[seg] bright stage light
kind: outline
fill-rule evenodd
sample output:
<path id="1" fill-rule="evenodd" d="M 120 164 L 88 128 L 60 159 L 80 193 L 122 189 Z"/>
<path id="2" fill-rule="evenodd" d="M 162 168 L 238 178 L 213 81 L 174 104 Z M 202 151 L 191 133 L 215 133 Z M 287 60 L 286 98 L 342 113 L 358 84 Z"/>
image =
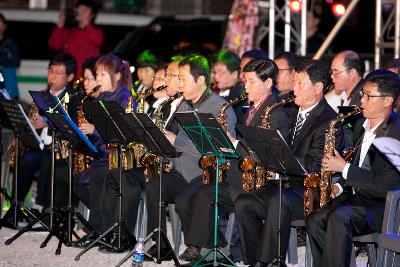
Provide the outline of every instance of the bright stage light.
<path id="1" fill-rule="evenodd" d="M 290 3 L 290 8 L 291 12 L 296 13 L 300 12 L 302 7 L 301 1 L 299 0 L 291 0 Z"/>
<path id="2" fill-rule="evenodd" d="M 336 2 L 332 4 L 332 11 L 335 16 L 342 16 L 346 11 L 346 7 L 343 3 L 337 2 Z"/>

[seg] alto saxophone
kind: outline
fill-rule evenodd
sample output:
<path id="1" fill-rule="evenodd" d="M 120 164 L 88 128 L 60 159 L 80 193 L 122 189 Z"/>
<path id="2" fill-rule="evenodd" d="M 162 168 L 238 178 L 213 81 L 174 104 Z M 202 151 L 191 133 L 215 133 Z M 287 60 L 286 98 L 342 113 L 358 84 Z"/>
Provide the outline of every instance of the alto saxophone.
<path id="1" fill-rule="evenodd" d="M 74 165 L 73 163 L 75 173 L 84 171 L 84 170 L 89 168 L 92 158 L 81 153 L 76 152 L 74 158 Z M 77 121 L 78 127 L 81 127 L 83 124 L 88 123 L 87 119 L 83 110 L 83 106 L 87 99 L 95 93 L 100 87 L 99 85 L 93 88 L 80 102 L 80 104 L 79 108 L 77 112 Z"/>
<path id="2" fill-rule="evenodd" d="M 242 186 L 244 191 L 249 192 L 258 189 L 263 186 L 264 186 L 268 178 L 267 171 L 263 166 L 255 161 L 255 159 L 248 155 L 242 159 L 239 163 L 239 167 L 242 172 Z M 271 115 L 274 110 L 280 106 L 294 101 L 296 97 L 290 97 L 284 100 L 277 102 L 272 105 L 267 107 L 264 111 L 261 122 L 261 127 L 267 128 L 271 128 L 270 122 L 271 118 Z"/>
<path id="3" fill-rule="evenodd" d="M 208 184 L 214 182 L 215 175 L 213 175 L 215 171 L 216 167 L 216 157 L 212 155 L 202 156 L 199 161 L 199 165 L 202 170 L 203 184 Z M 236 98 L 228 101 L 221 106 L 217 119 L 217 120 L 221 127 L 226 133 L 227 130 L 227 116 L 226 112 L 229 107 L 234 105 L 247 99 L 247 94 L 243 93 Z M 220 170 L 218 180 L 219 182 L 223 182 L 224 178 L 229 167 L 229 163 L 224 163 L 219 166 Z"/>
<path id="4" fill-rule="evenodd" d="M 156 169 L 156 164 L 159 163 L 159 158 L 154 153 L 150 152 L 146 152 L 141 156 L 140 161 L 141 166 L 145 166 L 145 178 L 146 182 L 149 182 Z M 171 104 L 175 99 L 179 98 L 182 94 L 183 93 L 178 93 L 171 97 L 170 97 L 161 103 L 160 104 L 157 108 L 155 112 L 155 123 L 158 128 L 162 131 L 164 127 L 163 122 L 164 122 L 163 115 L 163 110 L 166 106 Z"/>
<path id="5" fill-rule="evenodd" d="M 332 185 L 331 177 L 333 172 L 329 171 L 325 171 L 321 168 L 321 172 L 315 172 L 308 174 L 304 181 L 305 190 L 304 195 L 304 214 L 307 215 L 314 210 L 318 208 L 323 208 L 331 202 L 331 183 Z M 336 137 L 335 139 L 336 128 L 337 124 L 341 122 L 345 119 L 352 116 L 356 115 L 362 112 L 362 108 L 356 106 L 354 111 L 346 113 L 347 114 L 340 113 L 335 118 L 330 121 L 329 126 L 325 134 L 324 154 L 334 154 Z"/>

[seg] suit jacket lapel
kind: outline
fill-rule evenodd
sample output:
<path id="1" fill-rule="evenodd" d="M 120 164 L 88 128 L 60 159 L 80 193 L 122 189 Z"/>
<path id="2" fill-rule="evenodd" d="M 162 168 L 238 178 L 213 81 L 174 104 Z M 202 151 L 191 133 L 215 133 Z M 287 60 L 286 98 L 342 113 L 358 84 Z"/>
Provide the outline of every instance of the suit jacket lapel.
<path id="1" fill-rule="evenodd" d="M 269 106 L 270 106 L 278 101 L 278 97 L 276 93 L 274 92 L 272 92 L 268 99 L 264 101 L 258 109 L 249 125 L 250 126 L 260 126 L 261 124 L 261 120 L 266 108 Z"/>

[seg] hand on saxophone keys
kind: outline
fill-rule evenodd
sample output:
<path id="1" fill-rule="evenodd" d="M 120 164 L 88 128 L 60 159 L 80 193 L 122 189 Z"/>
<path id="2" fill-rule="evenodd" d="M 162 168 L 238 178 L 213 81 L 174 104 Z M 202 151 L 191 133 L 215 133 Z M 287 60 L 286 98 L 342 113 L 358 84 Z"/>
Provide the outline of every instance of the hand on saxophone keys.
<path id="1" fill-rule="evenodd" d="M 162 131 L 165 136 L 169 141 L 172 145 L 174 144 L 176 136 L 173 132 L 168 131 L 164 129 L 163 131 Z"/>
<path id="2" fill-rule="evenodd" d="M 334 198 L 338 197 L 342 192 L 342 190 L 340 190 L 340 188 L 338 184 L 333 184 L 331 187 L 331 197 Z"/>
<path id="3" fill-rule="evenodd" d="M 83 123 L 79 128 L 85 135 L 89 135 L 93 134 L 95 127 L 93 124 L 89 123 Z"/>
<path id="4" fill-rule="evenodd" d="M 321 167 L 323 171 L 338 172 L 342 172 L 346 164 L 346 161 L 342 158 L 337 150 L 334 150 L 334 155 L 329 154 L 325 154 L 321 162 Z"/>

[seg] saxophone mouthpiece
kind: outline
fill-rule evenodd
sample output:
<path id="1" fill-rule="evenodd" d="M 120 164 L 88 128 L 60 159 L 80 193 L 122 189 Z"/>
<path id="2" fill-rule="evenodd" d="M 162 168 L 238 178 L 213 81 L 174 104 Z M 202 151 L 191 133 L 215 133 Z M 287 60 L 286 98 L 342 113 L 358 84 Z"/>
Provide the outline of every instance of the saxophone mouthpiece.
<path id="1" fill-rule="evenodd" d="M 164 89 L 169 86 L 166 85 L 161 85 L 163 86 L 160 86 L 154 90 L 156 91 L 154 92 L 159 91 Z"/>
<path id="2" fill-rule="evenodd" d="M 101 85 L 97 85 L 92 89 L 91 93 L 94 93 L 100 89 Z"/>

